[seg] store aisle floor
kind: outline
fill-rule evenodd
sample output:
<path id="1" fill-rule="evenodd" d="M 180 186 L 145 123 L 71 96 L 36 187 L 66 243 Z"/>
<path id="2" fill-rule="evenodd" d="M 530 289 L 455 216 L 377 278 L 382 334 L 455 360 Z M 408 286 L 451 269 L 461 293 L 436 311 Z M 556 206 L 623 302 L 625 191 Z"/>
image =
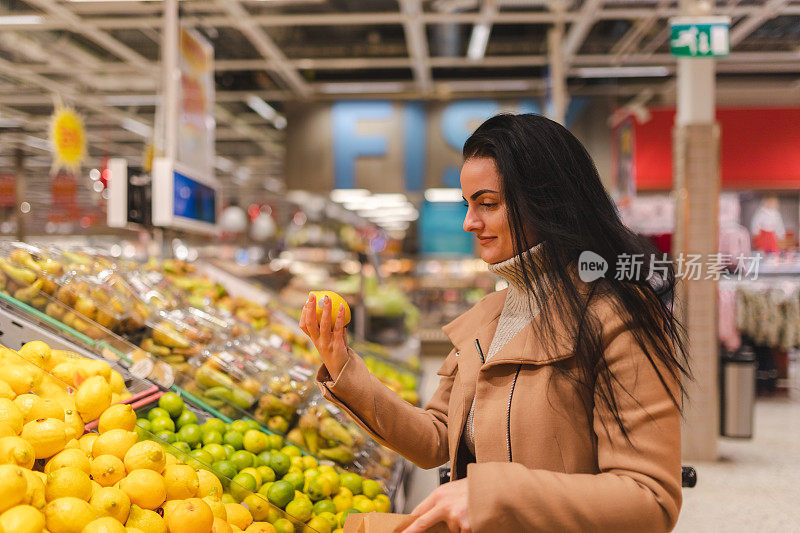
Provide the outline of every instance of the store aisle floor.
<path id="1" fill-rule="evenodd" d="M 754 438 L 750 440 L 721 439 L 719 446 L 720 461 L 713 463 L 691 463 L 698 470 L 698 486 L 684 491 L 684 504 L 675 532 L 715 532 L 722 533 L 793 532 L 800 531 L 800 422 L 800 394 L 795 393 L 793 398 L 760 399 L 756 405 Z"/>

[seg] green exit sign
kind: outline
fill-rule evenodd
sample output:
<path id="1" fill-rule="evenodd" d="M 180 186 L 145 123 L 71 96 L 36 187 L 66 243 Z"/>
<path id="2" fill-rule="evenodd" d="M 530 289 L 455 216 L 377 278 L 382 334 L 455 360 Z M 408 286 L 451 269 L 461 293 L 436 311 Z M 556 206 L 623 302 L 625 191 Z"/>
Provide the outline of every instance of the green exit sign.
<path id="1" fill-rule="evenodd" d="M 730 21 L 729 17 L 678 17 L 670 20 L 671 33 L 670 38 L 670 50 L 673 55 L 681 57 L 717 57 L 728 56 L 730 49 L 729 31 Z"/>

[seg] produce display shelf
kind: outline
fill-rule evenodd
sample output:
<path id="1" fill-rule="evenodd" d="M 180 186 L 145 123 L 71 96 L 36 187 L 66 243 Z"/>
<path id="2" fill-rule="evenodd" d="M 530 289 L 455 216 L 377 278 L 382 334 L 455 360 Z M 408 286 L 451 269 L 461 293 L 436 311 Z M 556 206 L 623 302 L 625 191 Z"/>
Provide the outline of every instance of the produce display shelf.
<path id="1" fill-rule="evenodd" d="M 171 390 L 202 411 L 206 417 L 216 417 L 229 424 L 236 418 L 256 420 L 253 415 L 242 409 L 234 408 L 236 417 L 227 416 L 209 405 L 199 397 L 182 387 L 171 382 L 167 384 L 137 377 L 131 372 L 141 375 L 134 366 L 136 364 L 121 347 L 114 347 L 114 339 L 125 340 L 108 331 L 108 339 L 94 339 L 69 326 L 28 304 L 6 293 L 0 292 L 0 342 L 15 349 L 32 340 L 45 340 L 52 348 L 72 351 L 93 359 L 101 359 L 111 364 L 122 374 L 133 397 L 124 402 L 139 405 L 153 394 L 163 394 L 163 391 Z M 384 484 L 390 497 L 394 501 L 400 491 L 407 468 L 399 459 L 389 479 L 384 478 Z M 256 419 L 265 434 L 286 436 L 271 430 Z M 87 431 L 96 428 L 97 421 L 87 425 Z M 301 454 L 317 458 L 313 454 L 301 449 Z"/>

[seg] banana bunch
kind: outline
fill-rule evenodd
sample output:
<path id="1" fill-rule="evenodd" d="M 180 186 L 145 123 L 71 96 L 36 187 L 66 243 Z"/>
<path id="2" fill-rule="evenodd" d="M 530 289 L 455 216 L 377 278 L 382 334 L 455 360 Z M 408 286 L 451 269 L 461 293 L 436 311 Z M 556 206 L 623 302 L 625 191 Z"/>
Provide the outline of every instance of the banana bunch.
<path id="1" fill-rule="evenodd" d="M 256 330 L 261 330 L 269 324 L 269 314 L 267 309 L 248 299 L 239 297 L 236 298 L 226 295 L 217 302 L 217 306 L 227 311 L 236 318 L 249 325 Z"/>
<path id="2" fill-rule="evenodd" d="M 141 348 L 171 365 L 178 371 L 189 371 L 187 359 L 200 353 L 211 340 L 208 334 L 196 328 L 183 328 L 179 331 L 170 321 L 162 320 L 149 328 L 148 334 L 140 344 Z"/>
<path id="3" fill-rule="evenodd" d="M 59 286 L 52 278 L 63 274 L 63 265 L 44 254 L 36 258 L 29 252 L 20 248 L 12 250 L 7 258 L 0 258 L 0 288 L 17 299 L 42 310 L 47 306 L 48 299 L 46 295 L 53 295 Z"/>

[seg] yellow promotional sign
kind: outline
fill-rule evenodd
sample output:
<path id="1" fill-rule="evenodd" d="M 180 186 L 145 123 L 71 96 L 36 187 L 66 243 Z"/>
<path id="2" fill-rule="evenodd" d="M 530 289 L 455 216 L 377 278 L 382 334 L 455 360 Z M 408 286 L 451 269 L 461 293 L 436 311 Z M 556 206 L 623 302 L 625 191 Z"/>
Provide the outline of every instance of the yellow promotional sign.
<path id="1" fill-rule="evenodd" d="M 86 154 L 86 136 L 82 118 L 73 108 L 57 104 L 51 120 L 50 131 L 50 138 L 54 151 L 54 157 L 53 172 L 62 167 L 75 173 L 79 171 L 80 165 Z"/>

